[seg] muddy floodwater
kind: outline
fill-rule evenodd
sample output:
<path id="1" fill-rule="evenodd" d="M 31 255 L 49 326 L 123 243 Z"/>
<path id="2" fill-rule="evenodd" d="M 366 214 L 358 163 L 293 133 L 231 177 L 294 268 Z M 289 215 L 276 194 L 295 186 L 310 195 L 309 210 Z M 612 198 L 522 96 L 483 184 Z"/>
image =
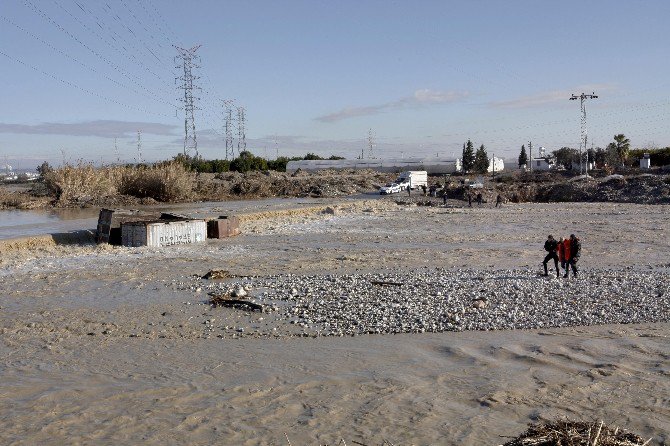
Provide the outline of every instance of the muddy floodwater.
<path id="1" fill-rule="evenodd" d="M 56 233 L 95 228 L 97 223 L 99 208 L 68 209 L 24 210 L 0 210 L 0 240 L 52 233 Z M 136 206 L 132 207 L 143 210 L 180 213 L 195 218 L 207 218 L 230 214 L 241 211 L 250 212 L 262 210 L 315 205 L 322 203 L 337 201 L 333 199 L 295 198 L 280 198 L 249 201 L 209 202 L 146 206 Z M 374 194 L 349 197 L 350 200 L 376 198 Z"/>
<path id="2" fill-rule="evenodd" d="M 245 283 L 245 278 L 290 275 L 298 282 L 301 276 L 460 270 L 474 271 L 514 269 L 541 283 L 542 246 L 548 234 L 566 237 L 575 232 L 582 239 L 581 269 L 670 273 L 670 207 L 604 203 L 512 204 L 501 207 L 427 207 L 396 204 L 394 197 L 370 200 L 301 200 L 186 206 L 189 214 L 246 214 L 240 237 L 159 249 L 85 245 L 41 247 L 2 253 L 0 267 L 0 443 L 17 445 L 56 444 L 288 445 L 338 444 L 342 438 L 348 444 L 432 445 L 436 444 L 497 445 L 525 430 L 527 423 L 560 417 L 583 420 L 600 419 L 629 429 L 659 445 L 670 441 L 670 323 L 582 326 L 528 330 L 473 331 L 332 337 L 301 335 L 301 329 L 268 314 L 210 306 L 200 277 L 212 268 L 226 269 L 233 277 L 223 284 Z M 559 286 L 587 287 L 586 279 L 553 280 Z"/>

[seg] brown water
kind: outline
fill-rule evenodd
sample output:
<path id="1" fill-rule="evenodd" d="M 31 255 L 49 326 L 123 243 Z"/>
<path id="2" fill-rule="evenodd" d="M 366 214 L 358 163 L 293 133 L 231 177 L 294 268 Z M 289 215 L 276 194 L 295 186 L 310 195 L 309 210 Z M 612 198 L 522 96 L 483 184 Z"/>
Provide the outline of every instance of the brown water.
<path id="1" fill-rule="evenodd" d="M 545 234 L 579 233 L 584 244 L 583 268 L 667 268 L 670 249 L 669 207 L 604 204 L 517 205 L 498 209 L 439 209 L 398 207 L 389 200 L 346 202 L 334 215 L 305 211 L 247 220 L 240 237 L 171 249 L 138 249 L 91 246 L 53 247 L 20 253 L 0 264 L 0 444 L 163 444 L 286 445 L 285 432 L 293 445 L 337 444 L 341 440 L 378 446 L 385 438 L 396 445 L 431 444 L 497 445 L 524 430 L 528 422 L 562 416 L 574 419 L 599 419 L 633 430 L 657 444 L 670 441 L 670 324 L 588 327 L 548 330 L 484 332 L 321 338 L 206 339 L 205 320 L 215 318 L 217 323 L 250 327 L 266 324 L 258 315 L 197 304 L 207 298 L 197 291 L 177 285 L 218 266 L 242 275 L 338 273 L 403 269 L 430 266 L 481 268 L 539 267 Z"/>
<path id="2" fill-rule="evenodd" d="M 96 227 L 100 208 L 72 209 L 28 210 L 0 210 L 0 240 L 94 228 Z M 273 198 L 273 199 L 218 202 L 188 203 L 133 207 L 144 210 L 181 213 L 196 218 L 205 218 L 237 213 L 241 211 L 252 212 L 298 206 L 308 206 L 323 203 L 342 201 L 342 199 L 284 198 Z M 350 200 L 370 199 L 376 196 L 371 194 L 349 197 Z"/>

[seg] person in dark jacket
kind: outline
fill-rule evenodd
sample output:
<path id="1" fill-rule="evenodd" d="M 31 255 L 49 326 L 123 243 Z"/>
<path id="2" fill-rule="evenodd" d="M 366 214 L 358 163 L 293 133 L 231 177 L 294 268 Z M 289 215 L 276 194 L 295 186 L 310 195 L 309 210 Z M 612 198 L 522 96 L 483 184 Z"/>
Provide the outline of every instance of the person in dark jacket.
<path id="1" fill-rule="evenodd" d="M 544 270 L 544 276 L 548 276 L 548 271 L 547 264 L 549 260 L 553 259 L 555 266 L 557 278 L 560 277 L 560 273 L 558 265 L 558 257 L 557 253 L 558 247 L 558 242 L 554 239 L 552 235 L 549 235 L 547 240 L 545 241 L 544 248 L 548 253 L 545 257 L 543 262 Z"/>
<path id="2" fill-rule="evenodd" d="M 580 239 L 573 234 L 570 234 L 570 257 L 568 261 L 568 266 L 572 269 L 573 273 L 573 277 L 577 278 L 578 272 L 577 263 L 580 257 L 581 251 L 581 244 Z M 570 269 L 566 267 L 564 278 L 568 277 L 569 270 Z"/>

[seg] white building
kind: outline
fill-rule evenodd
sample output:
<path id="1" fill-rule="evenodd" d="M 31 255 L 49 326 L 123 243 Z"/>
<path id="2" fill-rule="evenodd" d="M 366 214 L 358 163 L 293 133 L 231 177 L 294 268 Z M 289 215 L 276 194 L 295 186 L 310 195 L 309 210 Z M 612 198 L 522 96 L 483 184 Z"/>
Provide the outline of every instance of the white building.
<path id="1" fill-rule="evenodd" d="M 530 169 L 534 171 L 544 171 L 556 169 L 556 165 L 553 159 L 542 158 L 534 158 L 530 160 L 531 165 Z"/>
<path id="2" fill-rule="evenodd" d="M 424 158 L 399 158 L 377 159 L 327 160 L 311 160 L 289 161 L 285 170 L 290 173 L 299 169 L 308 172 L 313 172 L 328 169 L 345 170 L 352 169 L 356 170 L 365 169 L 370 169 L 382 172 L 395 172 L 419 170 L 425 170 L 429 174 L 440 174 L 453 173 L 458 171 L 457 166 L 460 160 L 435 157 L 428 157 Z"/>
<path id="3" fill-rule="evenodd" d="M 289 161 L 285 170 L 290 173 L 294 172 L 299 169 L 308 172 L 314 172 L 319 170 L 332 169 L 340 170 L 349 169 L 359 170 L 362 169 L 370 169 L 382 172 L 395 172 L 419 170 L 424 170 L 429 174 L 449 174 L 462 171 L 462 163 L 460 159 L 433 157 L 427 157 L 423 158 L 400 158 L 378 159 L 328 160 L 311 160 Z M 505 169 L 503 159 L 497 157 L 489 161 L 489 166 L 488 171 L 492 172 L 495 163 L 495 172 L 501 172 Z"/>

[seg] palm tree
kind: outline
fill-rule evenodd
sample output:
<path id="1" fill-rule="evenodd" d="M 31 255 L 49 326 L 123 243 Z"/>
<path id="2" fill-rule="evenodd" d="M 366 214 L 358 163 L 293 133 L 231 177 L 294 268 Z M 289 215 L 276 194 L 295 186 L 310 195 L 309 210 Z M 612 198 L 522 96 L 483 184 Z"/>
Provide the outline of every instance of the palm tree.
<path id="1" fill-rule="evenodd" d="M 619 134 L 614 136 L 615 143 L 613 143 L 617 155 L 622 164 L 622 168 L 624 166 L 627 159 L 629 155 L 630 147 L 630 139 L 626 138 L 624 134 Z"/>

